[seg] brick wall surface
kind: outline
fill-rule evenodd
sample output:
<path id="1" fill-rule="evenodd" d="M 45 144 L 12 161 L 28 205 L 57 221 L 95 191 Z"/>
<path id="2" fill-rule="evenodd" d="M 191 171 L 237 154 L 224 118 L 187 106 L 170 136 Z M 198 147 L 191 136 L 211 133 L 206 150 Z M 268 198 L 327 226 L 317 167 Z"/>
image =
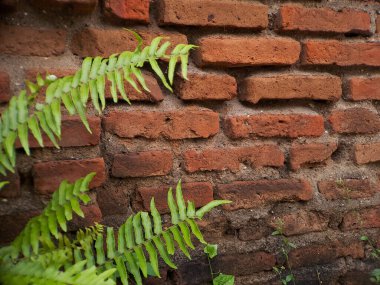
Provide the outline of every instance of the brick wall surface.
<path id="1" fill-rule="evenodd" d="M 146 68 L 147 82 L 152 93 L 131 92 L 132 107 L 126 104 L 110 105 L 100 117 L 90 111 L 89 121 L 93 132 L 88 134 L 77 117 L 64 116 L 61 149 L 57 150 L 47 142 L 45 149 L 40 149 L 35 141 L 31 140 L 33 155 L 29 158 L 19 149 L 17 173 L 6 177 L 11 183 L 0 194 L 0 244 L 12 240 L 29 218 L 41 212 L 44 203 L 61 179 L 72 180 L 92 170 L 98 173 L 91 186 L 93 202 L 84 208 L 87 218 L 73 220 L 72 229 L 91 224 L 95 221 L 114 226 L 120 225 L 131 213 L 148 208 L 150 198 L 155 197 L 158 209 L 167 214 L 165 190 L 182 178 L 185 197 L 195 201 L 196 206 L 202 206 L 213 198 L 231 199 L 234 203 L 210 214 L 200 224 L 210 242 L 220 243 L 220 256 L 213 262 L 214 270 L 236 275 L 236 284 L 279 284 L 271 267 L 281 264 L 280 239 L 270 235 L 278 219 L 284 220 L 284 233 L 298 247 L 289 253 L 289 261 L 300 284 L 334 284 L 370 284 L 365 281 L 375 264 L 369 257 L 369 249 L 358 240 L 363 233 L 378 241 L 380 232 L 380 15 L 380 2 L 375 0 L 296 0 L 292 1 L 268 0 L 257 1 L 219 0 L 62 0 L 44 1 L 0 0 L 0 111 L 14 94 L 24 86 L 24 79 L 31 79 L 39 72 L 50 72 L 60 76 L 68 74 L 80 66 L 81 59 L 86 56 L 107 55 L 136 47 L 136 41 L 123 27 L 138 31 L 146 44 L 157 35 L 168 36 L 173 43 L 193 43 L 200 47 L 191 54 L 188 82 L 177 76 L 174 82 L 174 93 L 168 92 Z M 208 264 L 199 252 L 191 262 L 178 255 L 179 270 L 149 284 L 209 284 Z"/>

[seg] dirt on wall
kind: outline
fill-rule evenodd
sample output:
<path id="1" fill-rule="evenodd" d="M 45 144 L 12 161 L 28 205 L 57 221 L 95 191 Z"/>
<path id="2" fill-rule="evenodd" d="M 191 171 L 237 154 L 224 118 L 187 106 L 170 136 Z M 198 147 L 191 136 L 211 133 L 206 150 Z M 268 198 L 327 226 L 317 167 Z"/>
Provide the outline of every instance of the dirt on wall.
<path id="1" fill-rule="evenodd" d="M 145 69 L 152 94 L 131 92 L 132 105 L 110 103 L 101 118 L 89 109 L 92 134 L 88 134 L 77 118 L 64 117 L 61 149 L 47 148 L 41 149 L 32 141 L 33 151 L 29 158 L 19 150 L 17 173 L 8 177 L 12 183 L 0 195 L 0 244 L 12 240 L 29 218 L 39 213 L 61 179 L 73 180 L 87 172 L 94 171 L 98 173 L 92 192 L 93 202 L 84 208 L 87 219 L 73 221 L 71 230 L 98 221 L 111 226 L 118 226 L 132 213 L 145 208 L 151 196 L 161 203 L 160 211 L 165 214 L 165 190 L 182 178 L 185 197 L 195 200 L 198 207 L 215 198 L 230 198 L 234 203 L 209 215 L 201 224 L 209 242 L 220 244 L 220 254 L 213 264 L 215 270 L 236 275 L 236 284 L 279 284 L 271 268 L 284 262 L 280 253 L 281 239 L 271 235 L 278 218 L 284 222 L 284 233 L 297 248 L 290 252 L 289 257 L 298 284 L 360 284 L 369 284 L 369 272 L 378 265 L 370 256 L 370 249 L 358 239 L 363 233 L 379 244 L 380 222 L 380 2 L 352 0 L 279 1 L 275 0 L 250 1 L 220 0 L 42 0 L 34 1 L 0 0 L 0 111 L 14 94 L 24 87 L 24 80 L 32 78 L 38 72 L 51 72 L 59 76 L 68 75 L 79 66 L 84 56 L 107 56 L 113 53 L 135 48 L 136 42 L 124 27 L 138 31 L 146 44 L 157 35 L 169 36 L 173 44 L 186 42 L 196 44 L 200 47 L 192 53 L 189 69 L 189 82 L 177 76 L 172 94 Z M 149 280 L 146 284 L 208 284 L 210 276 L 207 261 L 200 251 L 196 251 L 191 262 L 178 255 L 179 270 L 174 273 L 163 267 L 162 280 Z"/>

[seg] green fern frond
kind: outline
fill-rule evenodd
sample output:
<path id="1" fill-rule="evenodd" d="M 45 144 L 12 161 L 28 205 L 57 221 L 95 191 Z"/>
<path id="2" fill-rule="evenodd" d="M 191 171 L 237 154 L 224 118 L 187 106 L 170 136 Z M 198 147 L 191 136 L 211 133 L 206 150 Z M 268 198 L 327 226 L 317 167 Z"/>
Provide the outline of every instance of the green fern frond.
<path id="1" fill-rule="evenodd" d="M 125 82 L 131 85 L 136 91 L 141 92 L 140 88 L 150 91 L 140 70 L 147 62 L 168 90 L 172 91 L 171 84 L 173 83 L 175 64 L 181 60 L 183 78 L 187 76 L 187 65 L 190 50 L 195 47 L 194 45 L 178 44 L 171 53 L 167 53 L 170 42 L 161 43 L 163 37 L 158 37 L 152 40 L 151 44 L 141 48 L 142 42 L 141 37 L 134 33 L 139 43 L 137 48 L 133 51 L 128 51 L 112 55 L 108 58 L 97 57 L 93 58 L 89 57 L 85 58 L 80 69 L 75 74 L 59 78 L 49 75 L 44 79 L 37 74 L 36 83 L 26 82 L 27 90 L 23 90 L 11 99 L 8 107 L 4 110 L 0 119 L 0 173 L 5 175 L 7 171 L 14 172 L 16 157 L 15 145 L 18 138 L 26 154 L 30 154 L 29 138 L 30 134 L 35 138 L 39 145 L 43 147 L 43 133 L 47 136 L 54 146 L 59 148 L 58 142 L 61 136 L 61 117 L 62 107 L 66 109 L 70 115 L 78 114 L 88 131 L 91 132 L 86 116 L 86 107 L 90 101 L 99 114 L 104 110 L 106 104 L 105 97 L 106 81 L 110 82 L 110 90 L 114 102 L 118 102 L 118 92 L 126 102 L 131 104 L 124 87 Z M 162 59 L 169 60 L 169 67 L 168 80 L 157 62 Z M 39 103 L 36 99 L 42 87 L 47 87 L 44 101 Z"/>
<path id="2" fill-rule="evenodd" d="M 37 262 L 23 261 L 16 264 L 8 263 L 0 263 L 0 284 L 7 284 L 28 285 L 32 284 L 37 285 L 64 285 L 68 284 L 83 285 L 93 284 L 100 285 L 112 285 L 116 283 L 109 277 L 113 274 L 116 269 L 110 269 L 98 274 L 95 266 L 87 269 L 84 268 L 86 261 L 79 262 L 73 265 L 67 270 L 60 270 L 60 268 L 53 265 L 46 268 Z"/>
<path id="3" fill-rule="evenodd" d="M 205 245 L 206 243 L 196 221 L 217 206 L 231 202 L 224 200 L 213 201 L 196 211 L 194 203 L 184 200 L 181 187 L 181 180 L 177 185 L 174 198 L 172 190 L 168 190 L 168 203 L 171 213 L 172 225 L 166 228 L 163 227 L 161 217 L 152 198 L 150 205 L 150 212 L 140 212 L 129 217 L 116 233 L 112 227 L 104 227 L 98 224 L 77 232 L 76 238 L 72 240 L 60 231 L 66 231 L 64 224 L 72 218 L 70 213 L 67 217 L 65 213 L 75 212 L 80 216 L 79 200 L 87 202 L 89 198 L 84 194 L 88 189 L 88 185 L 94 174 L 93 173 L 71 184 L 63 182 L 42 214 L 32 219 L 21 233 L 11 245 L 0 250 L 0 268 L 13 266 L 10 271 L 11 282 L 21 281 L 12 284 L 24 284 L 23 278 L 32 278 L 33 284 L 39 284 L 38 268 L 44 268 L 49 271 L 54 264 L 56 270 L 64 268 L 70 271 L 77 263 L 86 266 L 87 270 L 97 267 L 97 272 L 106 272 L 111 281 L 119 278 L 123 285 L 128 284 L 130 280 L 140 285 L 143 279 L 149 275 L 160 276 L 159 269 L 159 257 L 171 268 L 177 268 L 170 256 L 176 252 L 176 246 L 186 256 L 191 259 L 189 250 L 195 248 L 192 240 L 193 236 Z M 37 277 L 29 276 L 20 276 L 16 274 L 17 270 L 23 266 L 18 263 L 24 264 L 29 262 L 35 263 Z M 109 269 L 116 269 L 111 274 Z"/>
<path id="4" fill-rule="evenodd" d="M 86 204 L 90 201 L 90 197 L 86 193 L 89 189 L 89 184 L 96 174 L 93 172 L 71 184 L 66 181 L 63 181 L 56 192 L 52 196 L 51 200 L 41 214 L 31 219 L 27 224 L 23 230 L 11 245 L 10 255 L 13 259 L 17 258 L 20 254 L 25 257 L 38 254 L 41 248 L 50 250 L 67 246 L 71 244 L 59 231 L 67 232 L 67 222 L 73 219 L 73 212 L 81 217 L 85 217 L 79 205 L 79 200 Z M 85 232 L 79 230 L 77 241 L 83 240 L 86 235 L 93 238 L 102 232 L 102 228 L 96 225 L 92 228 L 85 229 Z"/>
<path id="5" fill-rule="evenodd" d="M 148 269 L 151 268 L 155 276 L 159 276 L 158 258 L 160 257 L 168 266 L 174 269 L 177 268 L 169 256 L 175 254 L 175 242 L 180 250 L 191 260 L 189 249 L 195 248 L 192 242 L 192 236 L 196 237 L 201 243 L 206 244 L 201 232 L 196 223 L 196 219 L 201 219 L 203 215 L 219 205 L 230 203 L 230 201 L 220 200 L 211 202 L 195 212 L 194 203 L 188 202 L 187 207 L 183 197 L 180 180 L 176 188 L 176 198 L 174 198 L 171 189 L 168 193 L 168 204 L 171 211 L 172 225 L 164 230 L 161 217 L 156 208 L 153 197 L 150 206 L 151 212 L 140 212 L 129 217 L 119 229 L 115 240 L 116 235 L 113 228 L 107 227 L 105 235 L 99 234 L 93 246 L 88 245 L 88 248 L 95 248 L 91 258 L 82 248 L 80 256 L 84 256 L 84 258 L 94 260 L 96 265 L 101 268 L 116 268 L 118 275 L 123 285 L 128 284 L 128 280 L 131 279 L 138 284 L 142 284 L 142 279 L 148 276 Z M 94 265 L 93 263 L 88 263 L 88 267 Z"/>

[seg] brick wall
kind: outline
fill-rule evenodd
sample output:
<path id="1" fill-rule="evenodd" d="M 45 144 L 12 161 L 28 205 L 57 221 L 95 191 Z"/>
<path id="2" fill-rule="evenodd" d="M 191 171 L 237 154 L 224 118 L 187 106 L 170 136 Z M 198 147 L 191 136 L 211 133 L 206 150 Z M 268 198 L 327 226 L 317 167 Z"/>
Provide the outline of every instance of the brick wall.
<path id="1" fill-rule="evenodd" d="M 147 208 L 150 197 L 154 196 L 161 212 L 166 213 L 165 190 L 181 178 L 184 184 L 184 195 L 200 206 L 215 198 L 232 199 L 234 203 L 210 215 L 201 224 L 210 242 L 220 243 L 220 255 L 214 264 L 215 270 L 237 275 L 237 284 L 269 284 L 277 280 L 271 269 L 283 261 L 278 252 L 281 245 L 279 238 L 271 236 L 276 219 L 281 218 L 285 224 L 284 232 L 297 247 L 290 253 L 289 257 L 299 284 L 316 284 L 319 275 L 324 284 L 362 284 L 375 264 L 369 257 L 369 249 L 359 241 L 360 235 L 367 234 L 375 241 L 379 241 L 380 225 L 380 104 L 380 2 L 372 0 L 269 1 L 201 0 L 110 0 L 30 1 L 2 0 L 0 4 L 2 13 L 0 31 L 0 104 L 5 104 L 23 85 L 23 80 L 47 71 L 62 77 L 78 68 L 83 56 L 107 55 L 136 47 L 136 41 L 123 27 L 136 29 L 147 43 L 156 35 L 167 35 L 173 43 L 186 42 L 198 44 L 200 48 L 193 53 L 189 68 L 189 82 L 176 78 L 172 95 L 146 70 L 151 94 L 131 92 L 132 106 L 110 104 L 101 118 L 90 112 L 90 124 L 93 132 L 89 135 L 76 117 L 64 117 L 60 151 L 50 147 L 42 150 L 32 140 L 33 152 L 30 158 L 19 152 L 17 173 L 8 177 L 12 183 L 1 193 L 0 216 L 0 238 L 2 242 L 11 240 L 30 217 L 40 212 L 46 199 L 62 179 L 74 180 L 90 171 L 99 173 L 92 184 L 93 203 L 85 208 L 87 220 L 76 219 L 72 224 L 72 229 L 99 221 L 108 225 L 118 226 L 132 212 Z M 208 264 L 198 251 L 190 263 L 179 256 L 180 270 L 175 273 L 169 272 L 160 284 L 205 284 L 209 277 Z"/>

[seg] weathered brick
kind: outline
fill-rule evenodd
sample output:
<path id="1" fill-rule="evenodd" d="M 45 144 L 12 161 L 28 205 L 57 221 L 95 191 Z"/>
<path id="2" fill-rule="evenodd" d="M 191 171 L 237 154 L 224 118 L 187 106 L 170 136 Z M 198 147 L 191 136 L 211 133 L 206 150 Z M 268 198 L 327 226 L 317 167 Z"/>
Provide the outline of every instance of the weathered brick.
<path id="1" fill-rule="evenodd" d="M 0 190 L 0 198 L 16 198 L 21 196 L 20 179 L 18 172 L 17 171 L 13 174 L 14 173 L 7 173 L 6 177 L 0 174 L 0 181 L 8 181 L 9 183 Z"/>
<path id="2" fill-rule="evenodd" d="M 343 221 L 341 226 L 343 230 L 350 230 L 366 228 L 380 228 L 380 208 L 378 207 L 376 208 L 369 208 L 358 210 L 356 210 L 349 212 L 344 216 Z"/>
<path id="3" fill-rule="evenodd" d="M 130 213 L 130 198 L 132 190 L 124 185 L 117 183 L 108 183 L 103 186 L 97 189 L 97 201 L 102 212 L 103 216 L 116 215 L 126 215 Z"/>
<path id="4" fill-rule="evenodd" d="M 270 228 L 264 218 L 260 220 L 252 220 L 245 226 L 239 229 L 238 234 L 239 239 L 243 241 L 258 240 L 265 237 L 269 236 L 274 231 L 271 227 Z"/>
<path id="5" fill-rule="evenodd" d="M 364 258 L 364 248 L 360 242 L 353 242 L 341 241 L 339 242 L 334 242 L 327 244 L 316 244 L 300 248 L 293 249 L 289 254 L 289 262 L 292 267 L 305 267 L 313 265 L 322 264 L 326 264 L 331 262 L 340 257 L 345 257 L 350 256 L 353 258 Z"/>
<path id="6" fill-rule="evenodd" d="M 95 159 L 72 160 L 64 160 L 35 163 L 33 167 L 34 185 L 35 190 L 40 194 L 52 194 L 63 180 L 68 180 L 69 182 L 73 182 L 78 179 L 85 176 L 91 172 L 96 172 L 96 175 L 90 184 L 90 188 L 98 187 L 104 183 L 106 178 L 105 169 L 105 164 L 103 158 L 93 158 Z"/>
<path id="7" fill-rule="evenodd" d="M 310 185 L 306 180 L 288 179 L 280 179 L 276 180 L 268 180 L 246 181 L 237 181 L 227 184 L 218 184 L 218 194 L 224 199 L 233 201 L 233 203 L 226 205 L 225 208 L 229 210 L 252 208 L 268 203 L 286 201 L 306 201 L 312 199 L 313 193 Z"/>
<path id="8" fill-rule="evenodd" d="M 0 26 L 0 53 L 15 55 L 32 56 L 56 56 L 64 53 L 67 34 L 66 30 L 58 29 L 38 29 L 30 27 L 8 26 Z"/>
<path id="9" fill-rule="evenodd" d="M 380 77 L 368 77 L 370 78 L 362 77 L 351 77 L 348 82 L 349 86 L 349 95 L 350 99 L 354 101 L 367 100 L 380 100 Z"/>
<path id="10" fill-rule="evenodd" d="M 260 100 L 267 99 L 303 99 L 324 100 L 335 101 L 339 100 L 342 94 L 341 81 L 339 77 L 330 75 L 295 74 L 279 74 L 281 75 L 253 76 L 249 77 L 243 80 L 239 97 L 240 101 L 246 101 L 252 103 L 256 103 Z"/>
<path id="11" fill-rule="evenodd" d="M 342 199 L 353 199 L 364 198 L 373 196 L 376 190 L 371 183 L 369 179 L 341 179 L 337 180 L 326 180 L 318 182 L 318 187 L 319 191 L 325 198 L 329 200 Z"/>
<path id="12" fill-rule="evenodd" d="M 205 205 L 213 200 L 213 189 L 211 183 L 207 182 L 189 182 L 182 184 L 183 195 L 185 200 L 189 200 L 194 202 L 197 208 Z M 159 186 L 155 187 L 139 187 L 137 190 L 142 200 L 143 206 L 145 210 L 150 210 L 150 202 L 152 197 L 154 197 L 156 207 L 161 213 L 165 213 L 169 212 L 167 200 L 167 196 L 168 190 L 170 186 L 162 187 L 164 186 Z"/>
<path id="13" fill-rule="evenodd" d="M 376 33 L 380 33 L 380 16 L 379 14 L 376 18 Z"/>
<path id="14" fill-rule="evenodd" d="M 337 142 L 330 142 L 326 143 L 307 143 L 305 144 L 295 143 L 291 146 L 290 151 L 290 165 L 293 170 L 297 170 L 304 166 L 309 166 L 318 163 L 323 162 L 329 159 L 334 151 L 336 151 L 338 146 Z"/>
<path id="15" fill-rule="evenodd" d="M 319 115 L 297 114 L 253 114 L 255 115 L 234 116 L 230 116 L 225 119 L 225 130 L 227 135 L 232 138 L 246 138 L 252 135 L 262 137 L 289 137 L 293 138 L 305 136 L 315 137 L 320 136 L 324 133 L 324 122 L 323 117 Z"/>
<path id="16" fill-rule="evenodd" d="M 380 161 L 380 142 L 372 142 L 374 143 L 360 144 L 356 144 L 355 147 L 355 157 L 356 163 L 361 164 L 365 164 L 367 163 Z"/>
<path id="17" fill-rule="evenodd" d="M 280 8 L 279 19 L 279 28 L 284 31 L 322 32 L 345 33 L 366 34 L 370 34 L 371 22 L 370 16 L 367 12 L 351 9 L 345 9 L 338 11 L 327 8 L 307 8 L 301 5 L 288 4 L 290 5 L 285 5 Z"/>
<path id="18" fill-rule="evenodd" d="M 104 10 L 106 17 L 112 20 L 124 20 L 141 22 L 145 23 L 149 23 L 149 0 L 104 0 Z"/>
<path id="19" fill-rule="evenodd" d="M 224 35 L 222 36 L 208 36 L 198 39 L 199 48 L 194 52 L 197 64 L 201 66 L 220 66 L 224 67 L 272 65 L 290 65 L 298 61 L 301 49 L 300 42 L 289 38 L 275 37 L 259 37 L 237 36 L 230 36 Z"/>
<path id="20" fill-rule="evenodd" d="M 328 40 L 306 40 L 304 43 L 304 54 L 302 62 L 303 64 L 326 65 L 349 66 L 355 66 L 360 65 L 377 67 L 380 66 L 380 43 L 376 42 L 368 42 Z"/>
<path id="21" fill-rule="evenodd" d="M 41 9 L 55 11 L 53 12 L 58 12 L 66 14 L 87 14 L 93 11 L 97 4 L 97 0 L 32 0 L 31 4 Z"/>
<path id="22" fill-rule="evenodd" d="M 70 231 L 76 231 L 80 229 L 82 229 L 86 227 L 92 226 L 96 223 L 100 223 L 102 219 L 102 213 L 97 203 L 91 203 L 93 204 L 83 205 L 82 204 L 81 208 L 84 214 L 84 218 L 82 218 L 76 215 L 73 215 L 73 220 L 69 222 L 68 226 Z"/>
<path id="23" fill-rule="evenodd" d="M 226 215 L 207 215 L 206 217 L 201 220 L 197 221 L 197 223 L 206 240 L 210 240 L 219 239 L 224 237 L 227 230 L 228 232 L 229 228 L 229 222 L 225 216 Z"/>
<path id="24" fill-rule="evenodd" d="M 132 33 L 126 30 L 120 29 L 109 29 L 85 28 L 74 34 L 71 44 L 71 49 L 73 53 L 82 57 L 89 56 L 109 56 L 114 53 L 118 53 L 127 50 L 134 50 L 137 45 L 137 41 Z M 166 52 L 169 53 L 174 46 L 180 43 L 186 44 L 187 40 L 186 36 L 182 34 L 173 32 L 168 32 L 162 33 L 158 31 L 137 30 L 143 40 L 144 45 L 150 44 L 151 40 L 157 36 L 161 36 L 166 37 L 172 43 L 171 48 Z"/>
<path id="25" fill-rule="evenodd" d="M 226 255 L 221 255 L 216 258 L 212 260 L 212 267 L 219 272 L 223 272 L 225 274 L 230 274 L 238 276 L 250 275 L 253 273 L 264 271 L 270 271 L 276 262 L 275 256 L 271 254 L 261 251 L 256 252 L 244 253 Z"/>
<path id="26" fill-rule="evenodd" d="M 257 146 L 249 147 L 229 148 L 207 149 L 200 152 L 193 150 L 189 150 L 184 153 L 185 169 L 189 172 L 203 171 L 222 170 L 238 171 L 240 168 L 240 163 L 249 163 L 252 167 L 271 166 L 280 167 L 284 165 L 284 154 L 277 145 L 259 145 Z"/>
<path id="27" fill-rule="evenodd" d="M 136 111 L 123 112 L 117 111 L 111 112 L 104 120 L 105 129 L 109 132 L 113 133 L 121 137 L 131 138 L 138 137 L 143 137 L 151 139 L 162 137 L 169 139 L 207 138 L 216 134 L 219 130 L 219 114 L 208 109 L 198 108 L 185 108 L 177 111 L 158 112 Z"/>
<path id="28" fill-rule="evenodd" d="M 380 131 L 380 119 L 378 114 L 367 109 L 358 107 L 356 108 L 352 108 L 339 110 L 334 110 L 329 117 L 329 121 L 331 125 L 334 132 L 346 134 L 365 134 L 376 133 Z"/>
<path id="29" fill-rule="evenodd" d="M 8 73 L 1 71 L 0 72 L 0 103 L 8 102 L 9 101 L 11 97 L 10 88 L 10 79 Z"/>
<path id="30" fill-rule="evenodd" d="M 36 215 L 40 214 L 40 210 L 26 210 L 18 209 L 17 212 L 12 213 L 7 215 L 0 216 L 0 222 L 2 229 L 0 232 L 0 244 L 4 244 L 13 241 L 22 230 L 29 220 Z"/>
<path id="31" fill-rule="evenodd" d="M 166 175 L 171 171 L 173 163 L 173 156 L 172 152 L 168 151 L 148 151 L 144 152 L 122 154 L 115 155 L 112 167 L 112 175 L 116 177 L 136 177 L 157 176 Z"/>
<path id="32" fill-rule="evenodd" d="M 218 73 L 212 73 L 190 72 L 188 76 L 189 80 L 179 79 L 175 89 L 178 96 L 183 100 L 230 100 L 236 97 L 237 91 L 237 84 L 235 78 L 226 74 Z"/>
<path id="33" fill-rule="evenodd" d="M 148 92 L 140 88 L 141 94 L 137 91 L 126 81 L 124 81 L 124 87 L 129 99 L 132 101 L 141 101 L 158 102 L 164 99 L 162 91 L 158 84 L 156 78 L 149 72 L 143 72 L 144 77 L 147 87 L 151 90 Z M 61 69 L 55 68 L 31 68 L 25 70 L 25 78 L 33 82 L 37 81 L 36 80 L 36 76 L 39 74 L 44 77 L 48 74 L 52 74 L 58 77 L 62 77 L 75 74 L 76 69 L 66 68 Z M 111 83 L 106 79 L 105 94 L 106 99 L 111 99 L 112 97 L 110 89 Z M 46 89 L 42 87 L 40 94 L 43 100 Z M 120 94 L 118 94 L 120 101 L 122 98 Z"/>
<path id="34" fill-rule="evenodd" d="M 91 116 L 87 117 L 88 122 L 92 133 L 89 133 L 78 116 L 65 116 L 62 118 L 61 139 L 57 141 L 58 145 L 62 147 L 85 146 L 91 146 L 98 145 L 100 140 L 100 131 L 101 133 L 100 119 L 99 117 Z M 30 132 L 29 135 L 29 146 L 32 148 L 39 148 L 40 146 L 36 140 Z M 44 132 L 42 136 L 43 137 L 44 147 L 55 147 L 51 141 Z M 16 147 L 21 149 L 21 145 L 19 141 L 16 142 Z"/>
<path id="35" fill-rule="evenodd" d="M 160 3 L 160 16 L 159 20 L 161 24 L 171 25 L 204 26 L 230 27 L 262 29 L 267 27 L 268 23 L 268 6 L 253 2 L 236 1 L 226 0 L 216 2 L 212 0 L 195 0 L 191 1 L 185 0 L 162 0 Z"/>
<path id="36" fill-rule="evenodd" d="M 283 224 L 282 228 L 283 232 L 286 236 L 299 235 L 311 232 L 319 232 L 327 230 L 329 218 L 318 212 L 302 210 L 298 210 L 298 211 L 277 216 L 269 221 L 269 225 L 274 229 L 276 229 L 280 220 Z"/>

